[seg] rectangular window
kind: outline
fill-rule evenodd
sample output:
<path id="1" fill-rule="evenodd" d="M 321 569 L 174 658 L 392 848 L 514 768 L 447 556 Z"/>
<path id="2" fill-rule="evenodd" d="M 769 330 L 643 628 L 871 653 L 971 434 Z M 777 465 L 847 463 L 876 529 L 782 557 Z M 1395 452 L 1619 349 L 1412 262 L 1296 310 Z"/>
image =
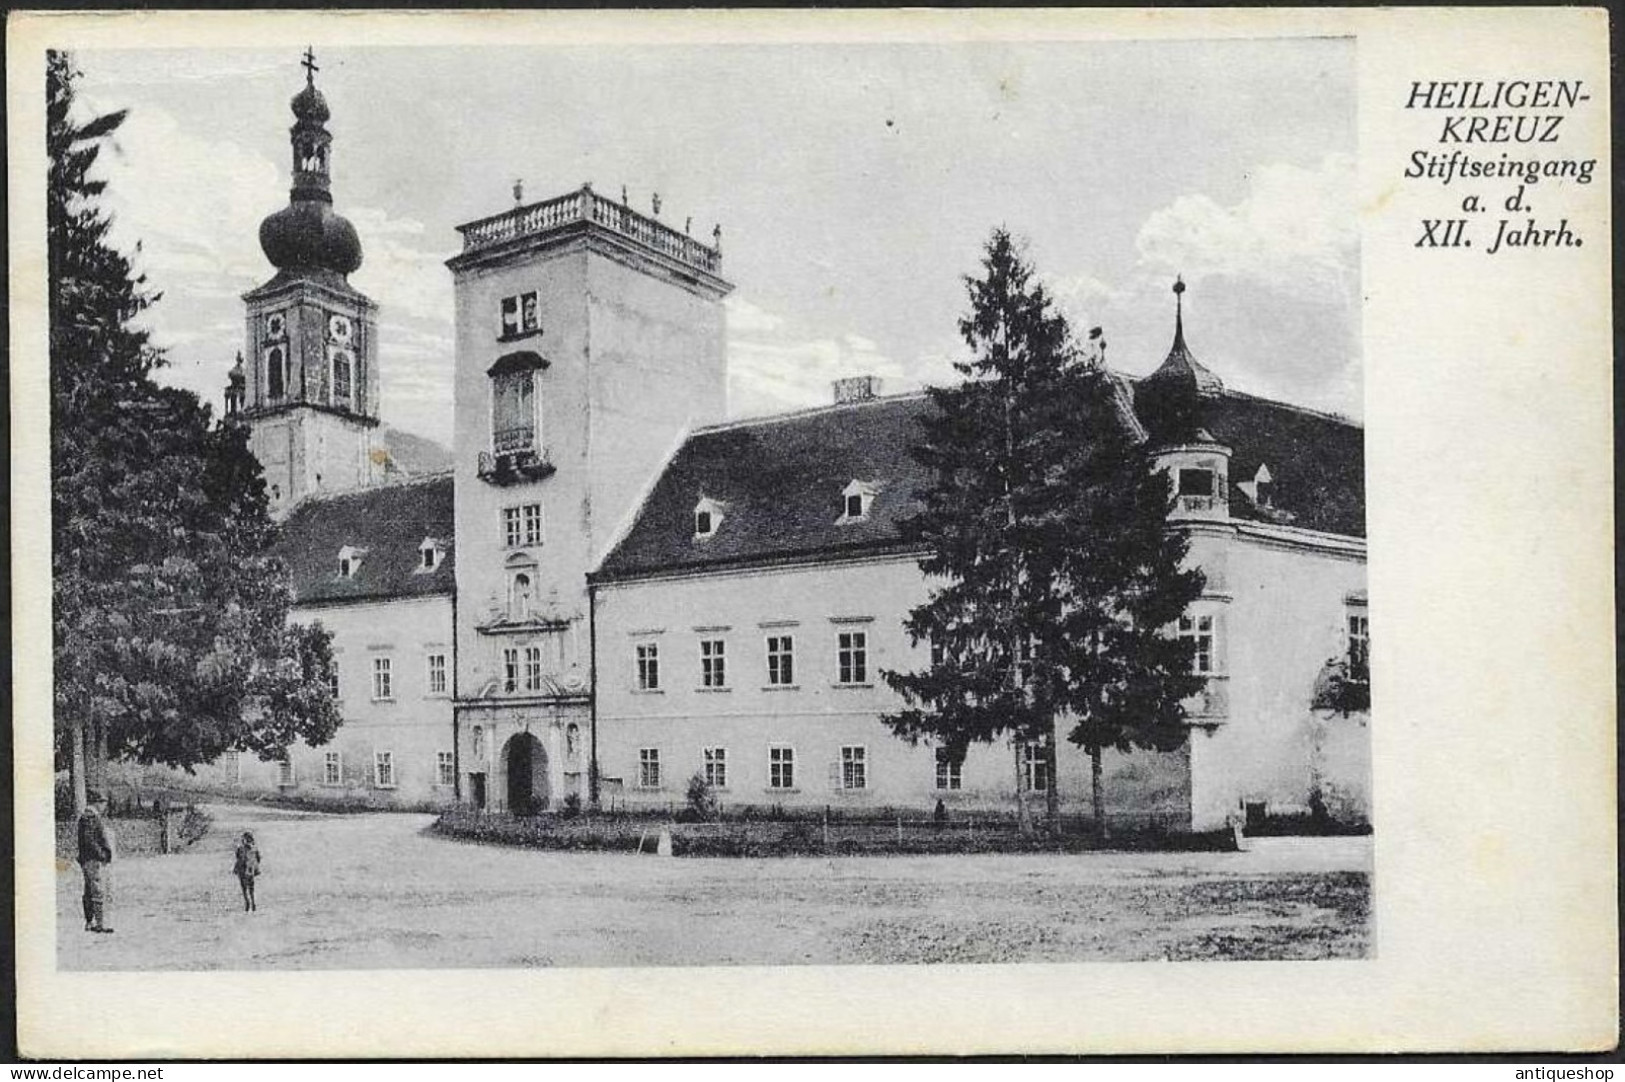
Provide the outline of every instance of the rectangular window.
<path id="1" fill-rule="evenodd" d="M 639 766 L 638 783 L 640 788 L 651 789 L 660 788 L 661 780 L 659 748 L 640 748 L 639 753 Z"/>
<path id="2" fill-rule="evenodd" d="M 453 753 L 449 751 L 439 751 L 437 755 L 437 772 L 438 784 L 443 787 L 449 787 L 455 784 L 455 762 Z"/>
<path id="3" fill-rule="evenodd" d="M 1210 497 L 1215 494 L 1215 474 L 1213 470 L 1198 468 L 1183 468 L 1178 471 L 1178 494 L 1182 496 L 1203 496 Z"/>
<path id="4" fill-rule="evenodd" d="M 639 690 L 646 691 L 659 690 L 660 683 L 658 644 L 654 643 L 645 643 L 636 645 L 637 686 Z"/>
<path id="5" fill-rule="evenodd" d="M 340 697 L 339 667 L 335 658 L 332 663 L 328 675 L 328 685 L 331 696 L 336 700 Z"/>
<path id="6" fill-rule="evenodd" d="M 865 631 L 838 632 L 838 682 L 842 684 L 867 684 L 867 637 Z"/>
<path id="7" fill-rule="evenodd" d="M 505 692 L 512 693 L 518 691 L 519 681 L 519 652 L 517 648 L 504 648 L 503 653 L 503 668 L 504 674 L 503 687 Z"/>
<path id="8" fill-rule="evenodd" d="M 1191 672 L 1197 674 L 1210 674 L 1215 671 L 1214 658 L 1214 620 L 1211 615 L 1181 616 L 1178 623 L 1178 633 L 1181 638 L 1189 640 L 1193 643 L 1193 651 L 1191 661 Z"/>
<path id="9" fill-rule="evenodd" d="M 393 757 L 391 751 L 376 751 L 375 755 L 374 770 L 374 785 L 379 788 L 393 788 L 397 784 L 393 768 Z"/>
<path id="10" fill-rule="evenodd" d="M 293 787 L 296 783 L 296 773 L 294 764 L 287 752 L 285 750 L 282 757 L 277 763 L 277 784 L 282 787 Z"/>
<path id="11" fill-rule="evenodd" d="M 522 544 L 521 508 L 517 506 L 502 508 L 502 532 L 505 548 L 515 548 Z"/>
<path id="12" fill-rule="evenodd" d="M 373 662 L 373 700 L 388 700 L 393 698 L 392 691 L 391 658 L 387 657 L 374 657 Z"/>
<path id="13" fill-rule="evenodd" d="M 848 790 L 861 790 L 866 788 L 866 748 L 862 746 L 843 746 L 841 750 L 841 788 Z"/>
<path id="14" fill-rule="evenodd" d="M 529 291 L 518 295 L 501 298 L 500 306 L 500 334 L 504 339 L 532 333 L 540 329 L 538 291 Z"/>
<path id="15" fill-rule="evenodd" d="M 531 646 L 524 649 L 524 688 L 528 691 L 537 691 L 541 689 L 542 683 L 542 676 L 541 651 L 540 647 Z"/>
<path id="16" fill-rule="evenodd" d="M 233 750 L 225 753 L 221 761 L 227 777 L 234 782 L 242 782 L 242 756 L 240 751 Z"/>
<path id="17" fill-rule="evenodd" d="M 720 639 L 707 639 L 700 642 L 701 666 L 701 686 L 705 688 L 721 688 L 726 686 L 726 674 L 725 641 Z"/>
<path id="18" fill-rule="evenodd" d="M 534 449 L 537 445 L 534 376 L 531 371 L 501 373 L 493 378 L 493 438 L 492 451 L 498 455 Z"/>
<path id="19" fill-rule="evenodd" d="M 935 764 L 936 768 L 935 783 L 936 789 L 949 791 L 960 790 L 962 782 L 962 761 L 956 761 L 951 758 L 948 749 L 938 747 L 935 751 Z"/>
<path id="20" fill-rule="evenodd" d="M 1046 792 L 1049 787 L 1049 765 L 1045 747 L 1041 744 L 1029 743 L 1023 746 L 1023 766 L 1026 787 L 1032 792 Z"/>
<path id="21" fill-rule="evenodd" d="M 1347 656 L 1351 668 L 1363 669 L 1369 666 L 1369 627 L 1368 616 L 1363 612 L 1350 612 L 1347 616 Z"/>
<path id="22" fill-rule="evenodd" d="M 788 686 L 794 684 L 793 645 L 793 635 L 773 635 L 766 638 L 767 666 L 767 678 L 769 686 Z"/>
<path id="23" fill-rule="evenodd" d="M 769 786 L 773 789 L 793 789 L 795 784 L 794 765 L 794 749 L 787 747 L 771 747 L 769 753 Z"/>
<path id="24" fill-rule="evenodd" d="M 530 546 L 542 544 L 542 509 L 539 503 L 522 505 L 523 530 L 524 544 Z"/>
<path id="25" fill-rule="evenodd" d="M 330 786 L 335 786 L 342 783 L 342 757 L 340 752 L 334 751 L 327 751 L 324 756 L 324 763 L 323 784 Z"/>
<path id="26" fill-rule="evenodd" d="M 704 763 L 704 776 L 707 784 L 718 789 L 727 787 L 727 748 L 717 747 L 703 749 Z"/>
<path id="27" fill-rule="evenodd" d="M 447 683 L 446 654 L 434 653 L 427 655 L 427 678 L 426 682 L 427 694 L 434 696 L 447 694 Z"/>

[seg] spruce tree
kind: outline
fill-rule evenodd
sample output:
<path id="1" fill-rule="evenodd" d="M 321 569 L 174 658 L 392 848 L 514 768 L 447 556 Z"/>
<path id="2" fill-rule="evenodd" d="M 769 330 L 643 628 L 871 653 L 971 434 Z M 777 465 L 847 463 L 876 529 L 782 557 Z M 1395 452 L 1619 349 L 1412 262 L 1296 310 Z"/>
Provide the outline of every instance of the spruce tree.
<path id="1" fill-rule="evenodd" d="M 970 310 L 959 326 L 972 358 L 955 366 L 964 382 L 927 391 L 935 406 L 915 454 L 934 477 L 920 512 L 904 525 L 905 536 L 927 548 L 920 567 L 933 585 L 927 602 L 912 611 L 905 625 L 915 643 L 929 641 L 933 660 L 924 671 L 885 673 L 886 681 L 904 698 L 905 708 L 883 719 L 896 734 L 913 742 L 927 737 L 957 761 L 971 744 L 1010 739 L 1016 750 L 1017 803 L 1023 829 L 1029 827 L 1021 749 L 1037 746 L 1048 771 L 1047 808 L 1053 824 L 1058 805 L 1055 743 L 1056 725 L 1093 756 L 1096 827 L 1104 823 L 1099 760 L 1104 748 L 1176 748 L 1185 735 L 1180 701 L 1200 689 L 1201 680 L 1189 674 L 1190 646 L 1166 632 L 1202 588 L 1200 573 L 1181 569 L 1187 543 L 1166 524 L 1171 495 L 1169 478 L 1151 470 L 1120 387 L 1110 374 L 1082 359 L 1062 318 L 1005 230 L 995 231 L 987 246 L 980 277 L 966 279 Z"/>
<path id="2" fill-rule="evenodd" d="M 59 756 L 73 770 L 76 807 L 82 805 L 87 776 L 100 788 L 109 757 L 190 768 L 232 749 L 253 750 L 270 759 L 297 737 L 318 744 L 330 739 L 340 720 L 327 683 L 332 667 L 329 635 L 318 626 L 305 628 L 287 622 L 292 598 L 286 568 L 266 553 L 273 536 L 262 479 L 239 425 L 214 423 L 210 410 L 189 392 L 158 385 L 152 375 L 165 361 L 136 319 L 159 299 L 125 256 L 108 242 L 110 220 L 98 201 L 106 185 L 92 176 L 99 151 L 124 120 L 123 111 L 83 120 L 75 113 L 74 83 L 79 75 L 68 55 L 52 52 L 47 67 L 48 228 L 55 707 Z"/>

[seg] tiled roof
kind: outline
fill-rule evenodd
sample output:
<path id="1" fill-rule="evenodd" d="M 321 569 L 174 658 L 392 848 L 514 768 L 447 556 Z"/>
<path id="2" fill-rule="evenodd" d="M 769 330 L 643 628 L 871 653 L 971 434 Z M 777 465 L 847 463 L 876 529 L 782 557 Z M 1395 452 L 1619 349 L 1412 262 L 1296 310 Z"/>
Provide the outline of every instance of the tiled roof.
<path id="1" fill-rule="evenodd" d="M 632 527 L 593 576 L 600 581 L 677 571 L 883 551 L 901 545 L 899 523 L 919 509 L 917 494 L 930 485 L 930 475 L 909 453 L 921 435 L 920 418 L 933 408 L 924 395 L 906 395 L 699 430 L 685 442 L 656 483 Z M 1202 423 L 1216 440 L 1231 447 L 1232 516 L 1357 536 L 1364 536 L 1363 430 L 1352 422 L 1227 390 L 1201 396 Z M 854 479 L 881 486 L 865 521 L 841 525 L 841 491 Z M 723 519 L 711 537 L 695 538 L 693 514 L 702 498 L 723 504 Z M 1234 484 L 1252 480 L 1263 463 L 1273 479 L 1267 507 L 1259 507 Z"/>
<path id="2" fill-rule="evenodd" d="M 452 594 L 454 584 L 453 541 L 453 476 L 447 473 L 416 480 L 301 501 L 285 521 L 272 551 L 289 564 L 297 602 L 303 605 Z M 421 544 L 427 536 L 443 543 L 443 555 L 434 571 L 421 571 Z M 339 552 L 347 546 L 365 551 L 351 578 L 339 576 Z"/>
<path id="3" fill-rule="evenodd" d="M 1355 537 L 1365 537 L 1364 488 L 1364 429 L 1344 419 L 1232 391 L 1202 399 L 1201 424 L 1220 443 L 1233 449 L 1228 471 L 1232 489 L 1229 506 L 1231 517 L 1272 522 Z M 1270 478 L 1268 509 L 1260 508 L 1236 485 L 1254 480 L 1261 464 L 1267 467 Z"/>
<path id="4" fill-rule="evenodd" d="M 912 458 L 911 449 L 923 435 L 917 420 L 932 407 L 923 394 L 875 399 L 698 431 L 684 443 L 654 487 L 632 528 L 606 559 L 596 577 L 609 578 L 683 568 L 874 550 L 897 544 L 899 522 L 919 509 L 914 494 L 930 482 L 928 473 Z M 854 480 L 879 484 L 865 519 L 840 525 L 843 490 Z M 713 536 L 701 539 L 694 536 L 694 510 L 703 497 L 723 504 L 722 519 Z"/>

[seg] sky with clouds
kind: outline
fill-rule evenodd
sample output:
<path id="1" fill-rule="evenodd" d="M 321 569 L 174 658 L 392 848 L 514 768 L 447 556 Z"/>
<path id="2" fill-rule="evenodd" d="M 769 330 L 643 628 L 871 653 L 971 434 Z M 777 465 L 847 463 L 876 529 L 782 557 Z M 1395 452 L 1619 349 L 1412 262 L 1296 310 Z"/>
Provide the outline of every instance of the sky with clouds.
<path id="1" fill-rule="evenodd" d="M 452 279 L 443 262 L 459 248 L 455 226 L 508 208 L 517 177 L 530 201 L 591 183 L 645 211 L 658 191 L 664 221 L 709 240 L 714 223 L 723 226 L 724 275 L 737 286 L 727 303 L 730 413 L 745 416 L 825 403 L 838 376 L 876 373 L 888 392 L 950 379 L 967 275 L 994 226 L 1016 233 L 1078 333 L 1102 325 L 1112 365 L 1138 375 L 1158 365 L 1171 342 L 1174 274 L 1184 275 L 1187 339 L 1195 355 L 1234 388 L 1358 417 L 1362 392 L 1353 43 L 1347 38 L 1161 42 L 327 49 L 316 41 L 320 85 L 333 110 L 335 205 L 360 231 L 366 262 L 350 280 L 379 303 L 384 421 L 450 443 Z M 296 51 L 238 50 L 81 52 L 81 96 L 87 108 L 131 110 L 104 167 L 119 244 L 142 244 L 139 263 L 165 297 L 148 318 L 172 362 L 166 378 L 216 401 L 245 332 L 240 295 L 272 275 L 257 242 L 258 221 L 287 202 L 289 99 L 304 82 Z"/>

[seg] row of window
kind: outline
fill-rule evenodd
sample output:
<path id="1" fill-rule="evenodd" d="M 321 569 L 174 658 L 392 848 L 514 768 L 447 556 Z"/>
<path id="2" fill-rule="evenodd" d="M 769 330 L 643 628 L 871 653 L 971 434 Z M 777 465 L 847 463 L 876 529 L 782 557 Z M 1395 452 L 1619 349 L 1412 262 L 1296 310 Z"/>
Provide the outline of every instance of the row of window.
<path id="1" fill-rule="evenodd" d="M 1218 624 L 1213 614 L 1197 613 L 1178 618 L 1175 634 L 1192 644 L 1191 672 L 1202 675 L 1215 675 L 1221 672 L 1217 640 Z M 836 683 L 843 685 L 866 685 L 870 680 L 868 632 L 861 630 L 839 630 L 834 640 Z M 794 633 L 775 631 L 764 636 L 765 681 L 768 688 L 794 687 L 797 675 L 797 641 Z M 708 636 L 698 640 L 699 688 L 720 689 L 729 687 L 728 639 Z M 642 692 L 663 690 L 660 643 L 650 640 L 634 644 L 635 687 Z M 1346 647 L 1350 662 L 1363 666 L 1367 663 L 1369 647 L 1369 619 L 1362 610 L 1348 613 Z M 932 644 L 932 664 L 940 663 L 942 651 Z"/>
<path id="2" fill-rule="evenodd" d="M 395 699 L 395 672 L 392 656 L 380 655 L 371 658 L 371 700 L 376 701 L 389 701 Z M 443 696 L 448 694 L 449 686 L 446 653 L 434 652 L 425 655 L 424 696 Z M 339 665 L 335 659 L 330 676 L 329 688 L 335 699 L 341 698 L 339 672 Z"/>
<path id="3" fill-rule="evenodd" d="M 839 759 L 830 765 L 829 788 L 850 791 L 866 790 L 871 779 L 866 745 L 843 745 L 839 751 Z M 797 788 L 797 761 L 795 748 L 786 744 L 768 747 L 768 790 L 792 790 Z M 729 785 L 729 750 L 725 747 L 704 747 L 701 756 L 701 773 L 706 783 L 713 788 L 726 789 Z M 1042 792 L 1049 788 L 1049 764 L 1043 748 L 1037 745 L 1024 745 L 1022 764 L 1027 788 Z M 654 747 L 639 748 L 636 786 L 641 789 L 660 789 L 664 783 L 661 749 Z M 963 761 L 951 757 L 947 749 L 939 748 L 935 751 L 934 775 L 935 789 L 947 792 L 961 790 Z"/>
<path id="4" fill-rule="evenodd" d="M 394 754 L 388 750 L 375 750 L 373 756 L 368 782 L 371 787 L 382 789 L 397 788 L 398 779 Z M 323 754 L 319 784 L 326 786 L 338 786 L 344 784 L 344 763 L 341 751 L 331 750 Z M 450 751 L 436 752 L 435 767 L 435 782 L 437 786 L 450 787 L 454 785 L 456 772 L 454 754 Z M 276 762 L 277 784 L 283 788 L 299 785 L 296 763 L 286 756 Z M 238 782 L 242 781 L 242 753 L 229 751 L 224 760 L 226 767 Z"/>
<path id="5" fill-rule="evenodd" d="M 848 745 L 840 748 L 840 761 L 831 767 L 831 787 L 848 790 L 862 790 L 868 788 L 867 748 L 862 745 Z M 768 788 L 775 790 L 793 790 L 797 787 L 796 754 L 793 747 L 776 745 L 768 749 Z M 729 785 L 729 766 L 728 749 L 724 747 L 707 747 L 702 749 L 702 775 L 709 786 L 725 790 Z M 641 789 L 657 789 L 663 786 L 661 751 L 658 747 L 639 748 L 637 786 Z"/>
<path id="6" fill-rule="evenodd" d="M 836 683 L 842 685 L 865 686 L 870 680 L 868 631 L 863 630 L 840 630 L 834 638 Z M 795 633 L 775 632 L 765 637 L 765 684 L 772 688 L 796 687 L 797 669 L 797 646 Z M 716 690 L 730 688 L 728 639 L 720 637 L 702 637 L 698 644 L 699 670 L 699 688 Z M 636 688 L 641 691 L 658 691 L 663 689 L 660 644 L 654 640 L 635 643 L 634 650 Z"/>

